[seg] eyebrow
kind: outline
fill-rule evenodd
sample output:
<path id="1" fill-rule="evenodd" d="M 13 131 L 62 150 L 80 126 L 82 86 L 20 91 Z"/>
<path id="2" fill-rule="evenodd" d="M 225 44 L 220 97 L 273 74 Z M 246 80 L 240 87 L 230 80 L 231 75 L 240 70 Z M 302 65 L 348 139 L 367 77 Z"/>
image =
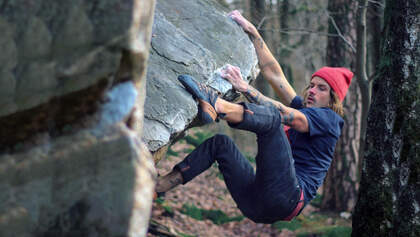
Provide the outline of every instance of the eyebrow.
<path id="1" fill-rule="evenodd" d="M 311 86 L 317 84 L 315 85 L 326 87 L 328 88 L 328 84 L 323 82 L 319 83 L 315 83 L 311 82 L 310 83 Z"/>

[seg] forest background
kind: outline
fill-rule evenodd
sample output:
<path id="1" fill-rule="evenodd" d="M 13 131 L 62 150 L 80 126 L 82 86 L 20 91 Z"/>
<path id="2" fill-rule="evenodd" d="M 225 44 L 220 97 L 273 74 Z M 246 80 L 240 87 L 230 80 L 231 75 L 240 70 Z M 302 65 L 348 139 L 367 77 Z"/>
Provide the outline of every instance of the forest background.
<path id="1" fill-rule="evenodd" d="M 258 225 L 244 219 L 229 196 L 216 167 L 205 173 L 189 184 L 181 187 L 155 202 L 149 236 L 158 233 L 177 236 L 345 236 L 351 235 L 352 218 L 359 193 L 363 161 L 368 156 L 375 156 L 373 152 L 366 154 L 366 133 L 370 124 L 374 124 L 383 118 L 372 116 L 368 119 L 369 109 L 371 102 L 373 82 L 378 78 L 384 78 L 381 83 L 394 80 L 389 72 L 401 72 L 402 68 L 391 69 L 392 64 L 384 65 L 392 59 L 386 57 L 404 54 L 403 50 L 395 54 L 386 52 L 395 50 L 394 46 L 387 46 L 383 43 L 384 37 L 394 42 L 399 42 L 394 37 L 404 38 L 404 30 L 396 34 L 389 33 L 395 25 L 396 16 L 402 13 L 401 20 L 414 29 L 413 35 L 417 37 L 411 44 L 418 45 L 418 11 L 419 3 L 415 1 L 403 1 L 406 7 L 397 7 L 395 1 L 313 0 L 236 0 L 230 1 L 218 0 L 229 10 L 237 9 L 256 26 L 270 49 L 280 64 L 288 80 L 298 93 L 303 90 L 313 72 L 324 65 L 349 68 L 355 75 L 344 103 L 344 115 L 345 125 L 340 139 L 336 147 L 334 158 L 324 183 L 317 197 L 303 214 L 290 223 L 279 222 L 273 225 Z M 255 138 L 252 133 L 229 129 L 223 122 L 205 127 L 191 129 L 185 138 L 172 146 L 169 150 L 167 158 L 156 166 L 161 174 L 169 173 L 170 168 L 202 141 L 216 133 L 228 134 L 251 161 L 257 152 Z M 404 232 L 404 225 L 394 227 L 394 216 L 400 212 L 378 211 L 379 215 L 376 227 L 361 225 L 363 218 L 353 227 L 353 235 L 358 236 L 365 230 L 381 230 L 377 233 L 393 233 L 397 235 L 418 233 L 418 212 L 407 225 L 415 224 L 415 228 L 410 232 Z M 404 139 L 405 144 L 415 144 L 406 155 L 408 159 L 397 153 L 392 162 L 396 169 L 407 161 L 413 188 L 419 187 L 418 158 L 418 135 L 406 135 L 414 140 Z M 416 87 L 419 83 L 418 64 L 415 60 L 407 63 L 413 66 L 409 78 L 414 82 L 413 97 L 409 98 L 410 103 L 419 99 Z M 276 99 L 275 93 L 263 78 L 258 78 L 252 84 L 265 95 Z M 414 131 L 418 125 L 412 125 L 413 118 L 407 122 L 409 128 L 394 132 L 400 137 L 401 133 Z M 381 165 L 388 155 L 371 160 L 370 166 Z M 409 106 L 405 112 L 413 111 L 418 117 L 418 106 Z M 414 59 L 418 59 L 419 49 L 415 47 L 410 54 Z M 390 191 L 398 196 L 403 187 Z M 385 178 L 388 172 L 384 171 L 377 179 Z M 381 207 L 391 203 L 384 198 Z M 376 139 L 373 125 L 371 139 Z M 381 127 L 376 127 L 376 135 L 380 134 Z M 359 214 L 367 212 L 360 211 L 365 207 L 359 206 Z M 388 196 L 385 191 L 376 195 Z M 370 205 L 366 201 L 359 205 Z M 395 174 L 396 180 L 390 182 L 400 182 Z M 417 193 L 410 198 L 416 199 Z M 385 15 L 386 5 L 389 11 Z M 369 172 L 365 166 L 364 171 Z"/>

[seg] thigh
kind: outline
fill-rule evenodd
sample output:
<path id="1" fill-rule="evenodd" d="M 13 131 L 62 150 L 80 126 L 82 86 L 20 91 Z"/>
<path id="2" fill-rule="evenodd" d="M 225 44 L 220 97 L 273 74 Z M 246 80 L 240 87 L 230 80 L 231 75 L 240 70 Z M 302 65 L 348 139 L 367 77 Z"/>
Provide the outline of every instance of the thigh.
<path id="1" fill-rule="evenodd" d="M 248 217 L 253 216 L 256 211 L 255 198 L 255 174 L 254 169 L 248 160 L 242 154 L 232 140 L 228 137 L 224 135 L 215 135 L 217 136 L 215 145 L 218 147 L 218 151 L 215 156 L 219 168 L 224 178 L 227 187 L 232 197 L 244 215 Z"/>
<path id="2" fill-rule="evenodd" d="M 297 200 L 297 193 L 300 188 L 298 182 L 295 171 L 294 162 L 289 142 L 281 125 L 277 129 L 273 129 L 269 134 L 257 135 L 258 141 L 258 154 L 256 159 L 257 163 L 256 178 L 256 187 L 258 187 L 259 197 L 263 202 L 264 206 L 268 208 L 275 206 L 284 206 L 285 209 L 289 209 L 290 203 L 294 204 Z"/>

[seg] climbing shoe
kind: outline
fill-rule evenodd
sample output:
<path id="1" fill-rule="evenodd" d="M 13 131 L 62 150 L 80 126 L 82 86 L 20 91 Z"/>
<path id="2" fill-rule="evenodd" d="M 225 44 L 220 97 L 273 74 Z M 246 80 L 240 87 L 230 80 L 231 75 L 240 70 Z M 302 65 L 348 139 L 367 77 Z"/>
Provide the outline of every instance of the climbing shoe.
<path id="1" fill-rule="evenodd" d="M 199 104 L 197 117 L 205 124 L 210 123 L 214 121 L 218 121 L 218 115 L 215 109 L 215 105 L 218 95 L 214 90 L 203 84 L 196 81 L 192 76 L 186 75 L 179 75 L 178 79 L 186 89 L 192 95 L 194 99 L 198 100 Z"/>

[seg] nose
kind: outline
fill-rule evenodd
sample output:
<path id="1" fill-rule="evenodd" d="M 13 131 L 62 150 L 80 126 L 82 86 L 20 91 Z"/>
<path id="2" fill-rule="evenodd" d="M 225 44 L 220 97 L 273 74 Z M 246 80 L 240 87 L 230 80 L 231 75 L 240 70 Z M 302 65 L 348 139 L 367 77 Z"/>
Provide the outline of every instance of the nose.
<path id="1" fill-rule="evenodd" d="M 309 89 L 309 93 L 311 94 L 315 94 L 315 87 L 313 87 Z"/>

